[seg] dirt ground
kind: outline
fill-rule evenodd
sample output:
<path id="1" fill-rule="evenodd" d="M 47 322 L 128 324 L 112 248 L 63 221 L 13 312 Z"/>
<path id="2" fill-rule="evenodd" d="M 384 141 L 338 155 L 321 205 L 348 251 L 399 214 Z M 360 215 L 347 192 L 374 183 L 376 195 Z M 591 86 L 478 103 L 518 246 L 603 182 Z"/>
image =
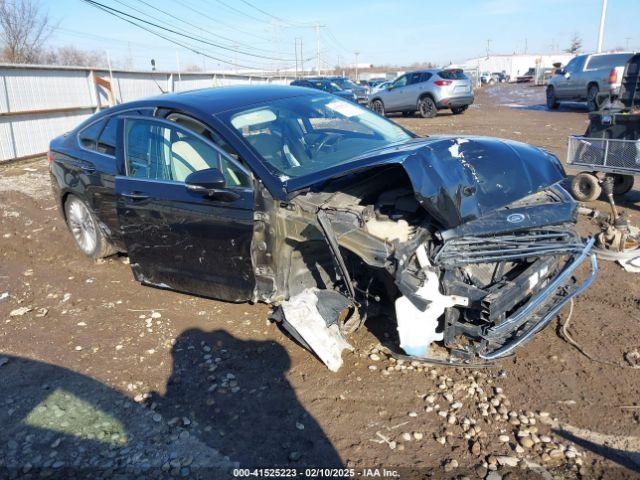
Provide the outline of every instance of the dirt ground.
<path id="1" fill-rule="evenodd" d="M 58 213 L 50 193 L 46 160 L 0 167 L 0 478 L 72 478 L 76 476 L 139 478 L 167 476 L 225 479 L 231 468 L 296 467 L 300 477 L 332 477 L 333 472 L 304 471 L 304 467 L 354 467 L 356 476 L 375 479 L 375 472 L 364 468 L 385 468 L 403 478 L 629 478 L 640 476 L 640 369 L 634 369 L 633 354 L 640 349 L 640 277 L 604 261 L 594 285 L 575 301 L 569 332 L 586 354 L 566 342 L 558 332 L 570 308 L 530 343 L 491 369 L 475 370 L 424 366 L 395 361 L 379 351 L 380 333 L 393 329 L 382 318 L 353 335 L 354 353 L 344 353 L 345 366 L 334 374 L 267 321 L 268 305 L 229 304 L 142 286 L 133 280 L 126 256 L 95 263 L 80 254 Z M 547 148 L 564 160 L 568 134 L 584 132 L 588 121 L 585 109 L 576 103 L 550 113 L 543 108 L 544 90 L 532 86 L 500 85 L 481 89 L 473 106 L 461 116 L 444 112 L 435 119 L 394 117 L 395 121 L 420 134 L 476 134 L 515 139 Z M 620 203 L 633 224 L 640 225 L 639 193 L 635 189 Z M 580 219 L 583 231 L 595 231 L 586 219 Z M 606 204 L 598 200 L 590 205 L 606 211 Z"/>

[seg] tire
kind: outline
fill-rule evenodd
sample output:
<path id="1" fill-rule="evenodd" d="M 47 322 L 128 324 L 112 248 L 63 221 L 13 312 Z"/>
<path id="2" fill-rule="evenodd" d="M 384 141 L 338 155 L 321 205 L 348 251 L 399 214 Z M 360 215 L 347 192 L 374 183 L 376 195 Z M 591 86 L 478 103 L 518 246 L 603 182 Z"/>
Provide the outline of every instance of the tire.
<path id="1" fill-rule="evenodd" d="M 559 107 L 559 103 L 556 96 L 554 87 L 553 86 L 549 86 L 546 91 L 546 104 L 548 109 L 551 110 L 557 109 Z"/>
<path id="2" fill-rule="evenodd" d="M 591 112 L 599 110 L 598 96 L 599 90 L 598 86 L 594 84 L 589 86 L 587 94 L 587 106 L 589 111 Z"/>
<path id="3" fill-rule="evenodd" d="M 66 221 L 69 229 L 79 249 L 87 256 L 95 260 L 107 257 L 116 253 L 116 249 L 111 245 L 101 230 L 95 217 L 86 203 L 79 198 L 73 195 L 69 195 L 64 206 Z"/>
<path id="4" fill-rule="evenodd" d="M 379 99 L 375 99 L 371 104 L 371 109 L 375 112 L 382 116 L 385 116 L 385 110 L 383 102 Z"/>
<path id="5" fill-rule="evenodd" d="M 437 114 L 437 108 L 435 103 L 432 98 L 427 96 L 420 99 L 418 103 L 418 111 L 422 118 L 434 118 Z"/>
<path id="6" fill-rule="evenodd" d="M 451 110 L 453 114 L 453 115 L 457 115 L 461 114 L 467 110 L 468 109 L 468 105 L 463 105 L 465 106 L 451 107 Z"/>
<path id="7" fill-rule="evenodd" d="M 613 194 L 617 196 L 626 194 L 628 192 L 633 188 L 634 182 L 634 177 L 630 175 L 612 174 L 608 174 L 605 176 L 614 178 Z"/>
<path id="8" fill-rule="evenodd" d="M 573 195 L 578 201 L 587 202 L 596 200 L 600 195 L 602 190 L 598 178 L 593 174 L 585 172 L 581 172 L 572 179 L 571 186 L 571 191 Z"/>

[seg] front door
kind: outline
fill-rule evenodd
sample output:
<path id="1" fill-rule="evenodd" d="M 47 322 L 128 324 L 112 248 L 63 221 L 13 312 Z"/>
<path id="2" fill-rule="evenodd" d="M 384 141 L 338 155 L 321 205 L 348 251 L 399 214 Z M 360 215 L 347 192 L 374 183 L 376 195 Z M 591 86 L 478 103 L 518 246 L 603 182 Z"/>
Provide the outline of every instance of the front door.
<path id="1" fill-rule="evenodd" d="M 116 176 L 117 213 L 133 272 L 137 280 L 149 285 L 231 301 L 245 301 L 251 298 L 254 282 L 250 251 L 253 229 L 253 195 L 251 175 L 224 152 L 203 137 L 175 123 L 159 119 L 124 117 L 119 126 L 118 159 L 120 172 L 125 174 Z M 225 188 L 237 194 L 218 197 L 186 189 L 185 179 L 191 172 L 217 167 L 224 175 L 226 182 Z"/>
<path id="2" fill-rule="evenodd" d="M 397 111 L 403 108 L 404 96 L 407 83 L 407 75 L 403 75 L 394 81 L 385 93 L 383 100 L 386 111 Z"/>

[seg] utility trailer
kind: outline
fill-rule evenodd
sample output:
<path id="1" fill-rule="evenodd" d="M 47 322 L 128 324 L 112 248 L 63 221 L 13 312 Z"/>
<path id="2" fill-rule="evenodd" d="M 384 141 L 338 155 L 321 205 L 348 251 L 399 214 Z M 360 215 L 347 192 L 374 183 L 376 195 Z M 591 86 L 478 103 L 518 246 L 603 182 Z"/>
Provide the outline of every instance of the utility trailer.
<path id="1" fill-rule="evenodd" d="M 613 178 L 613 195 L 623 195 L 632 189 L 635 175 L 640 175 L 640 54 L 634 54 L 625 67 L 619 94 L 615 97 L 610 97 L 599 111 L 589 113 L 589 125 L 584 135 L 573 135 L 568 138 L 567 162 L 570 167 L 581 170 L 572 181 L 571 192 L 578 201 L 593 201 L 601 195 L 601 184 L 604 178 L 609 177 Z"/>

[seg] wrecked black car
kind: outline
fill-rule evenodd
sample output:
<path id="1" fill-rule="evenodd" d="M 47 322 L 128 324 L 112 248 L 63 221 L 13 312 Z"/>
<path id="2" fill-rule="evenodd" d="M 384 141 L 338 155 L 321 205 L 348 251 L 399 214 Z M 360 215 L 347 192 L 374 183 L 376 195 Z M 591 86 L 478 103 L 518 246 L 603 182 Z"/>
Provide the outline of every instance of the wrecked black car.
<path id="1" fill-rule="evenodd" d="M 542 149 L 516 142 L 482 137 L 438 136 L 420 138 L 365 108 L 328 94 L 297 87 L 260 86 L 220 88 L 167 95 L 122 105 L 94 115 L 75 130 L 52 141 L 49 157 L 53 184 L 62 213 L 79 248 L 93 259 L 126 251 L 135 277 L 143 284 L 235 302 L 260 301 L 275 305 L 275 318 L 334 371 L 342 365 L 341 352 L 349 347 L 348 336 L 376 314 L 397 327 L 400 349 L 409 357 L 453 364 L 472 364 L 504 357 L 543 328 L 568 300 L 588 286 L 597 271 L 591 240 L 583 241 L 575 231 L 576 204 L 560 185 L 565 173 L 557 158 Z M 584 262 L 592 269 L 577 282 L 574 272 Z"/>

